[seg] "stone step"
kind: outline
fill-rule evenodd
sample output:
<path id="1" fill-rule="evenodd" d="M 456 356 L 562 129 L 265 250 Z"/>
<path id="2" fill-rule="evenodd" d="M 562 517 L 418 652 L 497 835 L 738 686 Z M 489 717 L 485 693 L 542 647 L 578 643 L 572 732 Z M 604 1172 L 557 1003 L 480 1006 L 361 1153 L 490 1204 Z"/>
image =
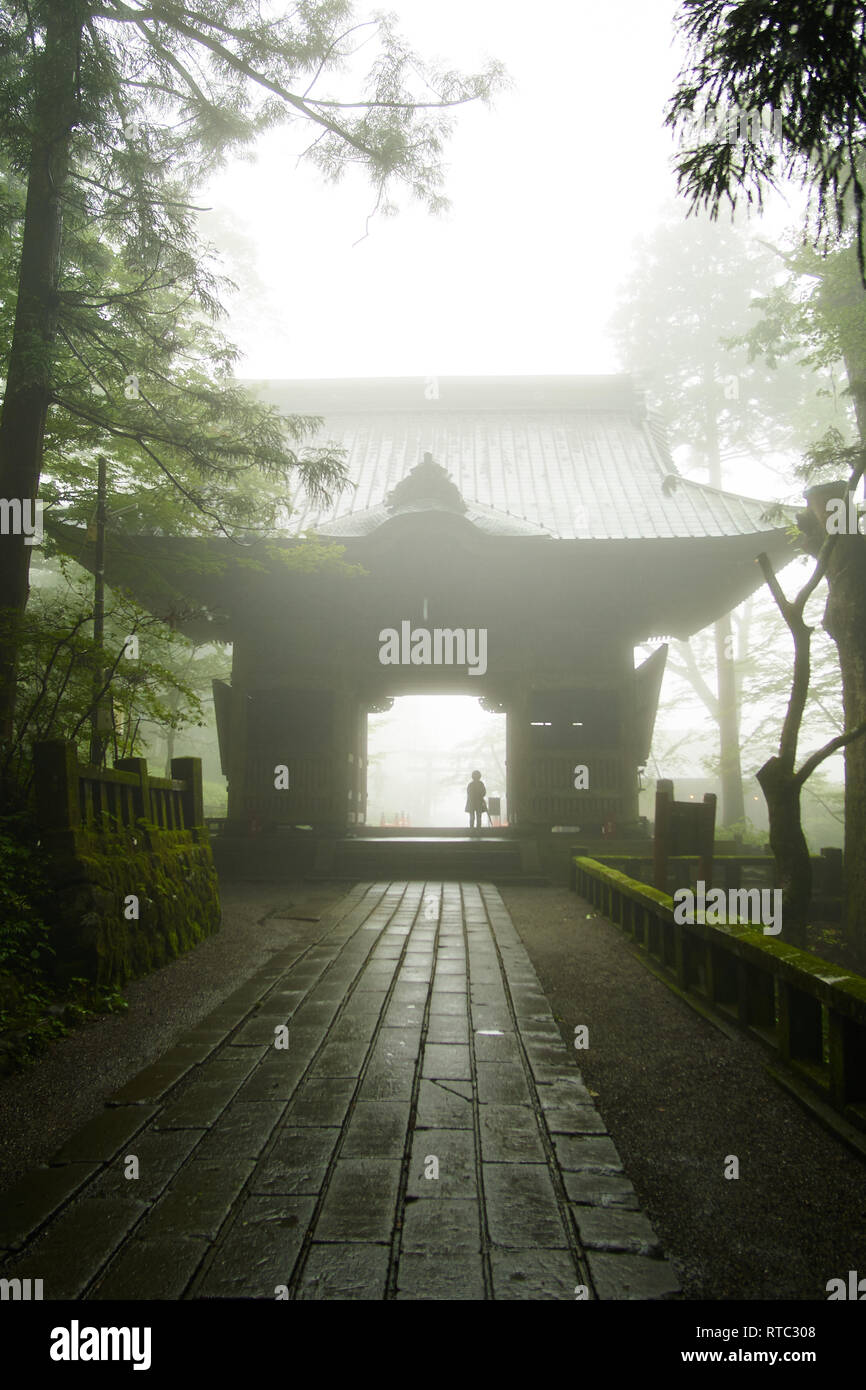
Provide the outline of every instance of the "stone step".
<path id="1" fill-rule="evenodd" d="M 332 862 L 336 875 L 371 877 L 395 876 L 403 878 L 433 877 L 496 881 L 521 877 L 537 865 L 526 865 L 520 842 L 437 836 L 415 838 L 348 838 L 336 841 Z M 316 871 L 322 870 L 325 866 L 317 862 Z"/>

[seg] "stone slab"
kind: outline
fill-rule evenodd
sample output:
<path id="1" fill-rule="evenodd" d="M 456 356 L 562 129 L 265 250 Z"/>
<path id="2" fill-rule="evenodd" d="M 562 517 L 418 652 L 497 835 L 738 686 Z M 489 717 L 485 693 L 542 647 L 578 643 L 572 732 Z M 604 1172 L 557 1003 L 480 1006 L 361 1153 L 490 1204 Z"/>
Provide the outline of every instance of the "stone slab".
<path id="1" fill-rule="evenodd" d="M 183 1168 L 157 1203 L 143 1225 L 141 1235 L 145 1238 L 172 1236 L 199 1237 L 213 1241 L 255 1165 L 250 1160 L 222 1161 L 194 1159 Z"/>
<path id="2" fill-rule="evenodd" d="M 389 1241 L 394 1228 L 396 1202 L 401 1165 L 397 1160 L 348 1158 L 338 1160 L 314 1232 L 316 1241 L 376 1243 Z"/>
<path id="3" fill-rule="evenodd" d="M 289 1285 L 316 1204 L 314 1196 L 252 1196 L 246 1199 L 231 1227 L 223 1237 L 208 1268 L 194 1285 L 193 1296 L 230 1298 L 245 1297 L 275 1299 L 278 1286 Z"/>
<path id="4" fill-rule="evenodd" d="M 598 1298 L 604 1300 L 657 1300 L 670 1298 L 680 1292 L 680 1285 L 673 1267 L 668 1261 L 627 1254 L 612 1254 L 590 1251 L 587 1255 L 591 1276 Z"/>
<path id="5" fill-rule="evenodd" d="M 568 1236 L 558 1207 L 548 1167 L 541 1164 L 499 1164 L 483 1163 L 483 1175 L 488 1225 L 491 1240 L 497 1246 L 514 1249 L 558 1248 L 568 1246 Z"/>
<path id="6" fill-rule="evenodd" d="M 110 1161 L 158 1112 L 156 1106 L 132 1105 L 106 1109 L 75 1132 L 52 1156 L 51 1163 L 57 1164 Z"/>
<path id="7" fill-rule="evenodd" d="M 250 1192 L 256 1194 L 317 1195 L 323 1183 L 331 1157 L 340 1138 L 340 1130 L 336 1128 L 299 1127 L 282 1129 L 267 1156 L 257 1166 L 249 1184 Z"/>
<path id="8" fill-rule="evenodd" d="M 398 1301 L 480 1301 L 486 1298 L 481 1255 L 464 1252 L 450 1254 L 431 1252 L 423 1254 L 410 1253 L 400 1256 L 396 1297 Z"/>
<path id="9" fill-rule="evenodd" d="M 296 1296 L 298 1300 L 349 1301 L 378 1301 L 384 1299 L 388 1275 L 390 1248 L 387 1244 L 332 1244 L 312 1242 Z"/>
<path id="10" fill-rule="evenodd" d="M 572 1301 L 575 1297 L 575 1290 L 580 1281 L 574 1259 L 568 1250 L 562 1249 L 508 1251 L 493 1249 L 490 1256 L 492 1272 L 494 1299 L 505 1301 Z"/>
<path id="11" fill-rule="evenodd" d="M 20 1246 L 70 1199 L 99 1169 L 99 1163 L 72 1162 L 59 1166 L 34 1168 L 3 1194 L 0 1200 L 0 1248 L 15 1248 Z"/>
<path id="12" fill-rule="evenodd" d="M 44 1300 L 72 1300 L 80 1297 L 121 1243 L 128 1232 L 135 1227 L 147 1209 L 144 1203 L 132 1198 L 89 1198 L 85 1196 L 65 1209 L 41 1236 L 16 1259 L 7 1264 L 3 1272 L 5 1277 L 42 1278 Z"/>

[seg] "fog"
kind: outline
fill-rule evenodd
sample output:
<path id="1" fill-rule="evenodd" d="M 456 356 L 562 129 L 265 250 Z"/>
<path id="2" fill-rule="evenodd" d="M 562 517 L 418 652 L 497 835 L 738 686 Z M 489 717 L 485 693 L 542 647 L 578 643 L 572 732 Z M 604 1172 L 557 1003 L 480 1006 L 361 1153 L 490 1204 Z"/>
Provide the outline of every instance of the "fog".
<path id="1" fill-rule="evenodd" d="M 435 217 L 405 196 L 396 217 L 372 216 L 373 194 L 361 174 L 327 186 L 316 169 L 300 160 L 304 134 L 280 129 L 260 139 L 253 153 L 231 162 L 206 190 L 202 226 L 239 290 L 230 302 L 230 331 L 245 353 L 237 371 L 242 378 L 271 381 L 303 378 L 550 374 L 606 374 L 627 368 L 611 325 L 619 297 L 653 228 L 686 213 L 671 166 L 677 138 L 661 122 L 684 52 L 671 24 L 677 7 L 662 0 L 623 0 L 603 5 L 542 0 L 530 17 L 514 0 L 447 0 L 433 7 L 421 0 L 401 0 L 393 9 L 417 50 L 471 71 L 493 55 L 506 64 L 511 84 L 490 110 L 471 106 L 460 110 L 445 158 L 449 212 Z M 691 691 L 669 671 L 662 694 L 655 749 L 663 763 L 672 744 L 691 741 L 692 751 L 667 759 L 672 773 L 706 778 L 702 762 L 713 732 Z M 790 501 L 799 494 L 790 477 L 795 455 L 733 450 L 724 459 L 724 487 L 749 496 Z M 802 210 L 802 190 L 784 185 L 746 225 L 753 236 L 778 242 Z M 465 704 L 428 704 L 424 728 L 440 747 L 462 748 L 473 732 Z M 416 730 L 395 717 L 391 738 L 404 731 L 393 759 L 410 759 Z M 687 447 L 674 448 L 675 462 L 688 475 L 706 481 L 706 471 Z M 837 782 L 843 777 L 841 756 L 828 763 L 825 774 Z M 753 772 L 765 754 L 758 748 L 747 768 Z M 682 713 L 691 704 L 689 730 L 682 728 Z M 385 808 L 370 806 L 373 824 Z M 720 349 L 719 373 L 730 370 Z M 396 785 L 385 800 L 401 801 Z M 758 701 L 756 722 L 768 714 Z"/>

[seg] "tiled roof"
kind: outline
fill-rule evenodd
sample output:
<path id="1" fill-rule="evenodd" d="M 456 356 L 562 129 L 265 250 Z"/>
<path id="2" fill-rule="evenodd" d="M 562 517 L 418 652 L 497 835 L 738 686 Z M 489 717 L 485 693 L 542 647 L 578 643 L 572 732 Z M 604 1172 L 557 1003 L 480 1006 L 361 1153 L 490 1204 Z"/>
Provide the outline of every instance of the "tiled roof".
<path id="1" fill-rule="evenodd" d="M 659 539 L 767 534 L 785 523 L 761 520 L 768 504 L 685 479 L 674 471 L 663 435 L 627 377 L 439 378 L 436 397 L 427 399 L 421 379 L 397 379 L 254 383 L 256 392 L 288 413 L 321 415 L 326 422 L 313 443 L 329 441 L 347 449 L 348 472 L 353 484 L 324 512 L 297 498 L 292 529 L 336 536 L 366 535 L 389 519 L 384 498 L 429 453 L 457 485 L 468 507 L 466 518 L 483 531 L 499 535 L 545 535 L 565 539 Z"/>

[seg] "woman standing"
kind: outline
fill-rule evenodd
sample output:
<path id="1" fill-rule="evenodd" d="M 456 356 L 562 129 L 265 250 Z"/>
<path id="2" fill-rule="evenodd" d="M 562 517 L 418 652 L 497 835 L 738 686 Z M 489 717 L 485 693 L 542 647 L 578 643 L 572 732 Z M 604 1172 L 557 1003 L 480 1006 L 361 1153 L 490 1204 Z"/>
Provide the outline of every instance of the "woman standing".
<path id="1" fill-rule="evenodd" d="M 481 816 L 487 809 L 485 798 L 486 794 L 486 787 L 482 780 L 480 771 L 475 770 L 471 775 L 472 780 L 467 786 L 467 795 L 465 809 L 470 815 L 470 830 L 474 829 L 477 820 L 477 828 L 481 830 Z"/>

